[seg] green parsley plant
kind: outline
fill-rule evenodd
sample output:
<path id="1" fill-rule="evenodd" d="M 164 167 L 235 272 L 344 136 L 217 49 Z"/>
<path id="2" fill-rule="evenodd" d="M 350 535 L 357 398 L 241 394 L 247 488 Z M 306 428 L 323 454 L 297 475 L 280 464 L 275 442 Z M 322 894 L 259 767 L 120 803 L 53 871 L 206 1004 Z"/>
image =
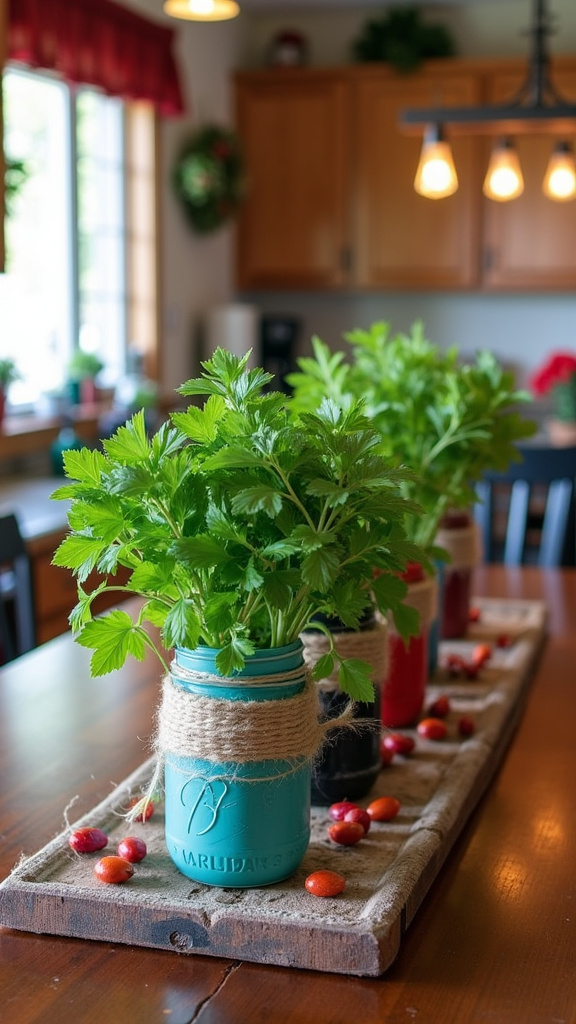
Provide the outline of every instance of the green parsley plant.
<path id="1" fill-rule="evenodd" d="M 162 648 L 207 646 L 218 649 L 217 667 L 224 676 L 235 673 L 255 649 L 283 646 L 296 640 L 315 615 L 338 617 L 355 630 L 367 608 L 392 611 L 398 628 L 407 637 L 417 631 L 417 614 L 403 602 L 407 587 L 398 576 L 410 561 L 421 561 L 425 554 L 405 536 L 405 518 L 418 513 L 418 506 L 400 493 L 411 474 L 395 466 L 381 454 L 381 437 L 355 400 L 344 407 L 324 397 L 316 408 L 296 414 L 287 395 L 268 390 L 272 376 L 219 348 L 203 365 L 202 377 L 188 381 L 178 390 L 184 396 L 204 396 L 205 402 L 177 412 L 149 439 L 140 411 L 103 444 L 103 451 L 68 451 L 63 458 L 68 480 L 52 497 L 72 501 L 68 516 L 71 530 L 54 555 L 54 564 L 68 568 L 77 576 L 79 600 L 70 618 L 79 643 L 92 649 L 91 674 L 100 675 L 121 667 L 129 654 L 141 659 L 150 645 L 163 657 L 146 630 L 147 622 L 160 627 Z M 351 659 L 340 663 L 340 686 L 355 699 L 371 700 L 370 665 Z M 95 618 L 92 609 L 95 596 L 111 591 L 144 598 L 134 619 L 121 607 Z M 316 665 L 317 679 L 330 673 L 335 651 Z M 90 591 L 84 585 L 94 569 L 103 580 Z M 119 566 L 129 569 L 129 580 L 123 585 L 114 579 Z"/>
<path id="2" fill-rule="evenodd" d="M 422 513 L 407 513 L 406 527 L 409 538 L 426 549 L 430 556 L 436 554 L 433 544 L 441 517 L 451 508 L 468 508 L 476 499 L 474 486 L 487 470 L 504 470 L 510 462 L 521 458 L 515 443 L 534 434 L 535 425 L 521 416 L 518 407 L 531 398 L 527 392 L 515 389 L 512 373 L 503 369 L 491 351 L 481 351 L 471 363 L 461 361 L 456 347 L 443 351 L 426 339 L 421 321 L 415 322 L 409 335 L 401 332 L 391 336 L 389 324 L 378 321 L 367 330 L 355 330 L 343 335 L 352 347 L 349 359 L 341 352 L 333 352 L 318 338 L 313 338 L 313 356 L 298 360 L 300 371 L 287 377 L 294 390 L 294 406 L 300 411 L 314 406 L 322 394 L 329 393 L 342 409 L 361 398 L 365 413 L 380 435 L 384 455 L 396 465 L 408 466 L 414 473 L 399 484 L 404 495 L 421 504 Z"/>

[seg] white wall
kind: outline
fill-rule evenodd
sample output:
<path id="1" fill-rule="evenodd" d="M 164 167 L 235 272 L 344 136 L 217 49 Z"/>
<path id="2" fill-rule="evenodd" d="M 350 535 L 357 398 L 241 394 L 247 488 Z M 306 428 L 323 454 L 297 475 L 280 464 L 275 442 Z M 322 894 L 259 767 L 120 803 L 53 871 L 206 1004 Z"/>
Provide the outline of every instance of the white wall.
<path id="1" fill-rule="evenodd" d="M 161 363 L 164 386 L 172 389 L 199 371 L 195 355 L 197 331 L 207 309 L 229 299 L 234 286 L 232 227 L 227 226 L 207 236 L 196 235 L 186 221 L 170 187 L 172 167 L 182 144 L 189 134 L 204 123 L 211 122 L 227 126 L 233 123 L 230 74 L 241 62 L 242 26 L 233 22 L 218 24 L 184 25 L 180 32 L 181 66 L 186 70 L 186 84 L 191 106 L 191 117 L 184 123 L 165 123 L 162 132 L 162 211 L 163 239 L 162 254 L 163 344 Z"/>
<path id="2" fill-rule="evenodd" d="M 380 14 L 374 7 L 355 10 L 282 15 L 242 13 L 235 21 L 217 24 L 186 23 L 165 19 L 178 32 L 178 52 L 193 113 L 186 121 L 166 122 L 162 128 L 163 308 L 163 383 L 169 390 L 197 371 L 196 332 L 210 306 L 234 299 L 233 228 L 226 227 L 207 237 L 194 236 L 169 190 L 170 171 L 181 141 L 194 125 L 214 118 L 227 125 L 234 119 L 230 75 L 234 68 L 264 64 L 270 40 L 279 28 L 298 27 L 309 37 L 314 64 L 346 63 L 351 42 L 367 18 Z M 551 347 L 576 347 L 576 296 L 571 294 L 530 295 L 526 293 L 494 296 L 448 293 L 404 293 L 363 296 L 334 294 L 262 293 L 240 297 L 258 303 L 262 311 L 292 313 L 303 317 L 302 348 L 307 348 L 310 336 L 316 332 L 334 347 L 340 345 L 342 332 L 384 318 L 396 329 L 407 329 L 415 319 L 423 319 L 429 338 L 439 344 L 457 344 L 464 352 L 490 346 L 504 361 L 517 367 L 520 382 Z M 479 0 L 460 6 L 431 5 L 427 17 L 451 25 L 461 55 L 489 56 L 527 53 L 528 43 L 523 31 L 531 22 L 533 0 Z M 576 0 L 551 0 L 550 6 L 560 28 L 551 41 L 552 52 L 576 53 Z M 160 0 L 132 0 L 157 15 Z"/>
<path id="3" fill-rule="evenodd" d="M 187 106 L 186 117 L 164 120 L 160 127 L 161 172 L 160 200 L 161 238 L 161 353 L 160 360 L 163 391 L 168 392 L 199 371 L 195 340 L 206 310 L 230 299 L 234 288 L 233 247 L 233 226 L 227 226 L 207 236 L 196 235 L 188 224 L 171 188 L 172 169 L 181 147 L 193 132 L 209 121 L 224 126 L 233 126 L 233 96 L 231 78 L 232 71 L 243 64 L 249 20 L 243 15 L 235 20 L 218 23 L 189 22 L 168 18 L 161 13 L 161 0 L 122 0 L 128 5 L 174 29 L 176 36 L 175 50 Z"/>
<path id="4" fill-rule="evenodd" d="M 258 302 L 263 312 L 296 314 L 302 321 L 299 350 L 308 351 L 311 335 L 319 335 L 332 349 L 347 350 L 342 334 L 357 327 L 364 328 L 377 321 L 388 321 L 393 331 L 408 331 L 415 320 L 423 320 L 428 339 L 442 347 L 457 346 L 463 355 L 472 355 L 479 349 L 490 348 L 507 367 L 514 370 L 519 386 L 525 386 L 530 370 L 537 366 L 546 352 L 558 348 L 576 349 L 576 299 L 573 294 L 537 295 L 531 294 L 486 296 L 473 293 L 410 293 L 371 295 L 333 295 L 285 293 L 255 294 L 246 297 L 247 301 Z"/>
<path id="5" fill-rule="evenodd" d="M 509 56 L 527 54 L 527 39 L 524 31 L 531 26 L 534 0 L 454 0 L 447 4 L 422 2 L 425 20 L 432 22 L 441 22 L 451 30 L 460 56 Z M 378 7 L 363 7 L 361 3 L 354 4 L 354 10 L 342 10 L 303 12 L 305 3 L 287 17 L 277 14 L 252 15 L 247 59 L 250 64 L 257 65 L 261 63 L 270 39 L 278 31 L 289 26 L 300 29 L 308 38 L 313 63 L 324 65 L 348 62 L 351 58 L 351 44 L 367 20 L 379 20 L 395 2 L 391 0 Z M 550 38 L 551 53 L 576 53 L 576 3 L 572 0 L 547 0 L 556 33 Z"/>

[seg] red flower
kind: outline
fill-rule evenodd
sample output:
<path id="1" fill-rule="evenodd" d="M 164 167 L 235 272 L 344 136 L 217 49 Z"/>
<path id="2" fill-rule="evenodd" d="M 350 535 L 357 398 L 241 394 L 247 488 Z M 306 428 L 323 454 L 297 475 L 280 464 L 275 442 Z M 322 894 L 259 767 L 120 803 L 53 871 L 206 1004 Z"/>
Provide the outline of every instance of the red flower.
<path id="1" fill-rule="evenodd" d="M 530 387 L 536 395 L 544 395 L 557 385 L 568 382 L 572 376 L 576 374 L 576 356 L 569 352 L 557 352 L 551 354 L 545 364 L 530 377 Z"/>

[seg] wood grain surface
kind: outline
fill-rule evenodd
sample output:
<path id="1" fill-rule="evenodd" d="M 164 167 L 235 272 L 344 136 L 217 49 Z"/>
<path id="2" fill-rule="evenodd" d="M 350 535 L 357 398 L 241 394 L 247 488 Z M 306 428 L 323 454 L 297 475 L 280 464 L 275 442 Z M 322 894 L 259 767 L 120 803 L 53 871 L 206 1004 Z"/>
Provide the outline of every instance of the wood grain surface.
<path id="1" fill-rule="evenodd" d="M 470 640 L 441 643 L 440 665 L 427 700 L 446 693 L 452 708 L 445 721 L 448 734 L 441 742 L 423 738 L 413 729 L 403 731 L 414 738 L 415 748 L 410 757 L 397 757 L 382 771 L 363 805 L 380 796 L 392 795 L 401 802 L 400 813 L 390 822 L 374 823 L 365 839 L 351 848 L 332 843 L 326 831 L 331 823 L 327 807 L 312 807 L 310 843 L 302 864 L 290 878 L 271 886 L 231 890 L 192 882 L 175 868 L 165 847 L 163 805 L 158 805 L 151 821 L 127 826 L 124 816 L 131 800 L 145 791 L 153 772 L 153 758 L 115 788 L 105 800 L 70 827 L 92 826 L 102 829 L 110 839 L 107 849 L 89 856 L 74 855 L 68 844 L 69 828 L 31 858 L 24 861 L 0 887 L 0 924 L 33 932 L 112 941 L 202 955 L 240 956 L 245 960 L 363 976 L 382 975 L 397 955 L 403 931 L 410 923 L 460 831 L 493 776 L 520 714 L 534 665 L 544 637 L 546 613 L 542 602 L 486 601 L 480 605 L 480 621 L 472 627 Z M 105 853 L 113 853 L 128 831 L 145 840 L 149 851 L 128 885 L 102 885 L 94 876 L 94 863 Z M 445 666 L 450 652 L 470 659 L 477 640 L 492 642 L 493 655 L 475 680 L 452 679 Z M 337 898 L 318 899 L 308 894 L 303 883 L 309 874 L 322 868 L 341 873 L 347 878 L 346 891 Z M 463 714 L 475 722 L 474 735 L 462 738 L 456 725 Z M 510 647 L 498 647 L 496 641 L 505 628 Z"/>
<path id="2" fill-rule="evenodd" d="M 492 567 L 476 572 L 477 594 L 545 600 L 549 614 L 549 632 L 525 711 L 501 769 L 456 842 L 403 940 L 396 960 L 381 978 L 361 978 L 251 963 L 237 958 L 193 957 L 157 950 L 0 929 L 0 1019 L 3 1024 L 54 1024 L 64 1022 L 138 1024 L 167 1020 L 184 1024 L 334 1024 L 419 1021 L 448 1023 L 573 1024 L 576 1019 L 576 952 L 574 851 L 576 847 L 574 710 L 576 679 L 576 571 L 505 570 Z M 158 691 L 158 672 L 154 662 L 136 663 L 111 677 L 89 680 L 86 652 L 64 636 L 0 672 L 0 877 L 6 877 L 21 854 L 30 855 L 62 830 L 64 807 L 75 798 L 73 816 L 83 815 L 144 760 Z"/>

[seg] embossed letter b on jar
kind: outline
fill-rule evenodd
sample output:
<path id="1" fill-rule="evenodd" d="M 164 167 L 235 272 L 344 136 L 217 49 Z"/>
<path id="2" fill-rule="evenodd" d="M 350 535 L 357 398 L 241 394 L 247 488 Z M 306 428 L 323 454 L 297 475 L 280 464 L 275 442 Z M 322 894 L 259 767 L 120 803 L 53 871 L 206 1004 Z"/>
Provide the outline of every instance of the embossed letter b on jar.
<path id="1" fill-rule="evenodd" d="M 282 648 L 257 651 L 246 659 L 246 667 L 234 677 L 221 677 L 215 667 L 216 649 L 201 647 L 194 650 L 178 649 L 169 676 L 165 677 L 158 724 L 157 747 L 164 764 L 166 842 L 170 856 L 182 874 L 205 884 L 229 887 L 251 887 L 269 884 L 288 877 L 296 870 L 307 848 L 310 834 L 310 791 L 311 763 L 322 738 L 315 684 L 307 681 L 300 641 Z"/>
<path id="2" fill-rule="evenodd" d="M 390 728 L 399 728 L 414 725 L 422 710 L 429 670 L 428 659 L 428 641 L 430 626 L 436 615 L 438 586 L 436 578 L 426 576 L 421 566 L 412 564 L 403 577 L 408 584 L 408 592 L 404 602 L 417 609 L 420 617 L 419 633 L 405 642 L 394 627 L 393 615 L 390 616 L 389 633 L 389 669 L 382 693 L 381 721 L 384 726 Z"/>
<path id="3" fill-rule="evenodd" d="M 387 674 L 388 656 L 388 622 L 382 617 L 377 621 L 371 617 L 364 627 L 357 631 L 351 631 L 330 621 L 329 625 L 335 649 L 343 659 L 356 658 L 372 665 L 371 679 L 374 686 L 374 700 L 370 702 L 355 701 L 349 726 L 335 729 L 315 760 L 312 771 L 312 804 L 322 806 L 344 799 L 355 800 L 365 796 L 374 784 L 381 768 L 380 753 L 380 718 L 381 686 Z M 331 676 L 316 682 L 323 719 L 329 721 L 345 714 L 351 699 L 340 690 L 338 682 L 338 664 Z M 311 669 L 330 648 L 329 638 L 321 632 L 307 631 L 301 635 L 304 646 L 304 659 Z"/>
<path id="4" fill-rule="evenodd" d="M 472 570 L 479 563 L 481 556 L 480 534 L 477 525 L 468 512 L 456 510 L 445 515 L 442 519 L 434 543 L 448 552 L 450 559 L 444 569 L 443 600 L 440 614 L 441 636 L 445 639 L 454 639 L 464 637 L 468 627 L 471 596 Z"/>

